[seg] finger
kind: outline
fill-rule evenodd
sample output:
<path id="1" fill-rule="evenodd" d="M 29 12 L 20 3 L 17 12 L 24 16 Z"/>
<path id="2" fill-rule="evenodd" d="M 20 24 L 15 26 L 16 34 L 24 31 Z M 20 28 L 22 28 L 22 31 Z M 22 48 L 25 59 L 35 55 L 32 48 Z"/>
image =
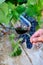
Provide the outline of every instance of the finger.
<path id="1" fill-rule="evenodd" d="M 35 40 L 33 39 L 37 39 L 37 38 L 34 34 L 33 36 L 31 36 L 30 41 L 32 44 Z M 37 34 L 36 33 L 36 35 L 37 35 Z"/>
<path id="2" fill-rule="evenodd" d="M 32 44 L 33 38 L 35 38 L 40 36 L 39 33 L 40 32 L 37 32 L 35 33 L 31 36 L 30 41 Z"/>
<path id="3" fill-rule="evenodd" d="M 36 37 L 40 37 L 38 36 L 43 35 L 43 29 L 40 29 L 32 35 L 32 38 Z"/>
<path id="4" fill-rule="evenodd" d="M 43 37 L 36 37 L 38 38 L 33 38 L 32 43 L 43 42 Z"/>
<path id="5" fill-rule="evenodd" d="M 41 32 L 42 34 L 41 29 L 40 29 L 32 35 L 30 39 L 30 42 L 32 42 L 33 38 L 34 38 L 38 37 L 42 35 Z"/>
<path id="6" fill-rule="evenodd" d="M 38 31 L 34 33 L 31 38 L 32 38 L 40 36 L 39 31 Z"/>

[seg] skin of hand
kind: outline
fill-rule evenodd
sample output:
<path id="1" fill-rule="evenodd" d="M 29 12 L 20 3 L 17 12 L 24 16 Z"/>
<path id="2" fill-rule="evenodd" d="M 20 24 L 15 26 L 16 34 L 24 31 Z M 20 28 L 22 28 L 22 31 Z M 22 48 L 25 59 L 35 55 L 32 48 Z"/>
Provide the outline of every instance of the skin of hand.
<path id="1" fill-rule="evenodd" d="M 31 43 L 36 44 L 39 42 L 43 42 L 43 29 L 40 29 L 37 31 L 31 36 L 30 41 Z"/>

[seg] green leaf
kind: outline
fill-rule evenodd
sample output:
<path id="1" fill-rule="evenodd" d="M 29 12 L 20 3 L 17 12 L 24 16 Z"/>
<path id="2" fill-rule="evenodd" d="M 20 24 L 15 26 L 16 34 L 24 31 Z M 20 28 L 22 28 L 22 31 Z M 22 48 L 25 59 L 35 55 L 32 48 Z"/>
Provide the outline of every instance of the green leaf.
<path id="1" fill-rule="evenodd" d="M 9 23 L 12 17 L 11 9 L 9 9 L 8 4 L 4 2 L 5 3 L 0 4 L 0 23 L 4 23 L 5 25 L 9 25 Z"/>
<path id="2" fill-rule="evenodd" d="M 15 43 L 13 38 L 11 41 L 12 50 L 13 49 L 15 48 Z"/>
<path id="3" fill-rule="evenodd" d="M 20 14 L 21 14 L 25 11 L 26 7 L 22 5 L 20 5 L 16 7 L 16 11 Z"/>
<path id="4" fill-rule="evenodd" d="M 18 12 L 16 10 L 15 4 L 14 6 L 12 3 L 8 2 L 9 11 L 10 10 L 11 10 L 11 14 L 13 19 L 18 20 L 19 16 Z M 8 12 L 10 13 L 10 11 Z"/>
<path id="5" fill-rule="evenodd" d="M 31 6 L 27 7 L 26 11 L 27 15 L 32 16 L 36 15 L 35 16 L 38 14 L 37 13 L 37 6 L 35 4 L 34 6 L 30 5 Z"/>
<path id="6" fill-rule="evenodd" d="M 28 0 L 27 4 L 28 2 L 28 5 L 35 5 L 36 4 L 38 0 Z"/>
<path id="7" fill-rule="evenodd" d="M 10 55 L 11 56 L 17 56 L 21 55 L 22 51 L 20 47 L 19 46 L 15 52 L 13 50 Z"/>
<path id="8" fill-rule="evenodd" d="M 5 3 L 0 4 L 0 8 L 4 13 L 4 15 L 7 15 L 8 13 L 8 7 L 7 3 L 3 2 Z"/>
<path id="9" fill-rule="evenodd" d="M 15 10 L 13 9 L 15 9 L 15 5 L 10 2 L 7 2 L 9 9 Z"/>
<path id="10" fill-rule="evenodd" d="M 18 0 L 18 2 L 23 2 L 23 0 Z"/>
<path id="11" fill-rule="evenodd" d="M 8 24 L 9 23 L 7 18 L 3 12 L 4 11 L 0 10 L 0 23 L 3 23 Z"/>
<path id="12" fill-rule="evenodd" d="M 10 34 L 12 35 L 9 35 L 10 40 L 13 40 L 15 38 L 15 34 Z"/>
<path id="13" fill-rule="evenodd" d="M 19 15 L 17 11 L 15 10 L 12 11 L 13 17 L 14 20 L 15 18 L 16 22 L 19 18 Z"/>

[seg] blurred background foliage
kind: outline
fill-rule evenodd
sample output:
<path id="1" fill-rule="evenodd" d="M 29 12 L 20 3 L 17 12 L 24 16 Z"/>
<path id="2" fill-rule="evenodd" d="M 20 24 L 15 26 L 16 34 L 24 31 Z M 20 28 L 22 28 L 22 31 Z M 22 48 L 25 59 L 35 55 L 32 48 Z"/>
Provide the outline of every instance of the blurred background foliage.
<path id="1" fill-rule="evenodd" d="M 11 20 L 14 19 L 16 23 L 17 20 L 19 20 L 20 13 L 21 14 L 24 12 L 26 12 L 28 16 L 30 16 L 36 18 L 36 19 L 38 22 L 39 24 L 41 20 L 40 20 L 42 15 L 41 14 L 41 13 L 43 9 L 43 0 L 0 0 L 0 16 L 1 14 L 0 19 L 0 23 L 5 23 L 7 26 Z"/>

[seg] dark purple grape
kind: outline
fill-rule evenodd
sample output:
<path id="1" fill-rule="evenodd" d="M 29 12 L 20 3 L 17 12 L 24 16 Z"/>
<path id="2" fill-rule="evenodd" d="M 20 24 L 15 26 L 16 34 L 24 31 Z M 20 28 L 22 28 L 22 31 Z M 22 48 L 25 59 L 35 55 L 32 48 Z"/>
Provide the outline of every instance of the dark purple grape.
<path id="1" fill-rule="evenodd" d="M 26 44 L 28 49 L 31 49 L 32 47 L 32 43 L 30 42 L 30 38 L 27 34 L 26 37 Z"/>
<path id="2" fill-rule="evenodd" d="M 24 35 L 20 35 L 19 38 L 23 38 L 23 41 L 22 39 L 21 43 L 25 42 L 26 39 L 26 44 L 28 49 L 31 49 L 32 47 L 32 43 L 30 41 L 30 37 L 26 34 L 22 34 Z"/>
<path id="3" fill-rule="evenodd" d="M 32 48 L 32 43 L 28 40 L 26 40 L 27 48 L 30 49 Z"/>

